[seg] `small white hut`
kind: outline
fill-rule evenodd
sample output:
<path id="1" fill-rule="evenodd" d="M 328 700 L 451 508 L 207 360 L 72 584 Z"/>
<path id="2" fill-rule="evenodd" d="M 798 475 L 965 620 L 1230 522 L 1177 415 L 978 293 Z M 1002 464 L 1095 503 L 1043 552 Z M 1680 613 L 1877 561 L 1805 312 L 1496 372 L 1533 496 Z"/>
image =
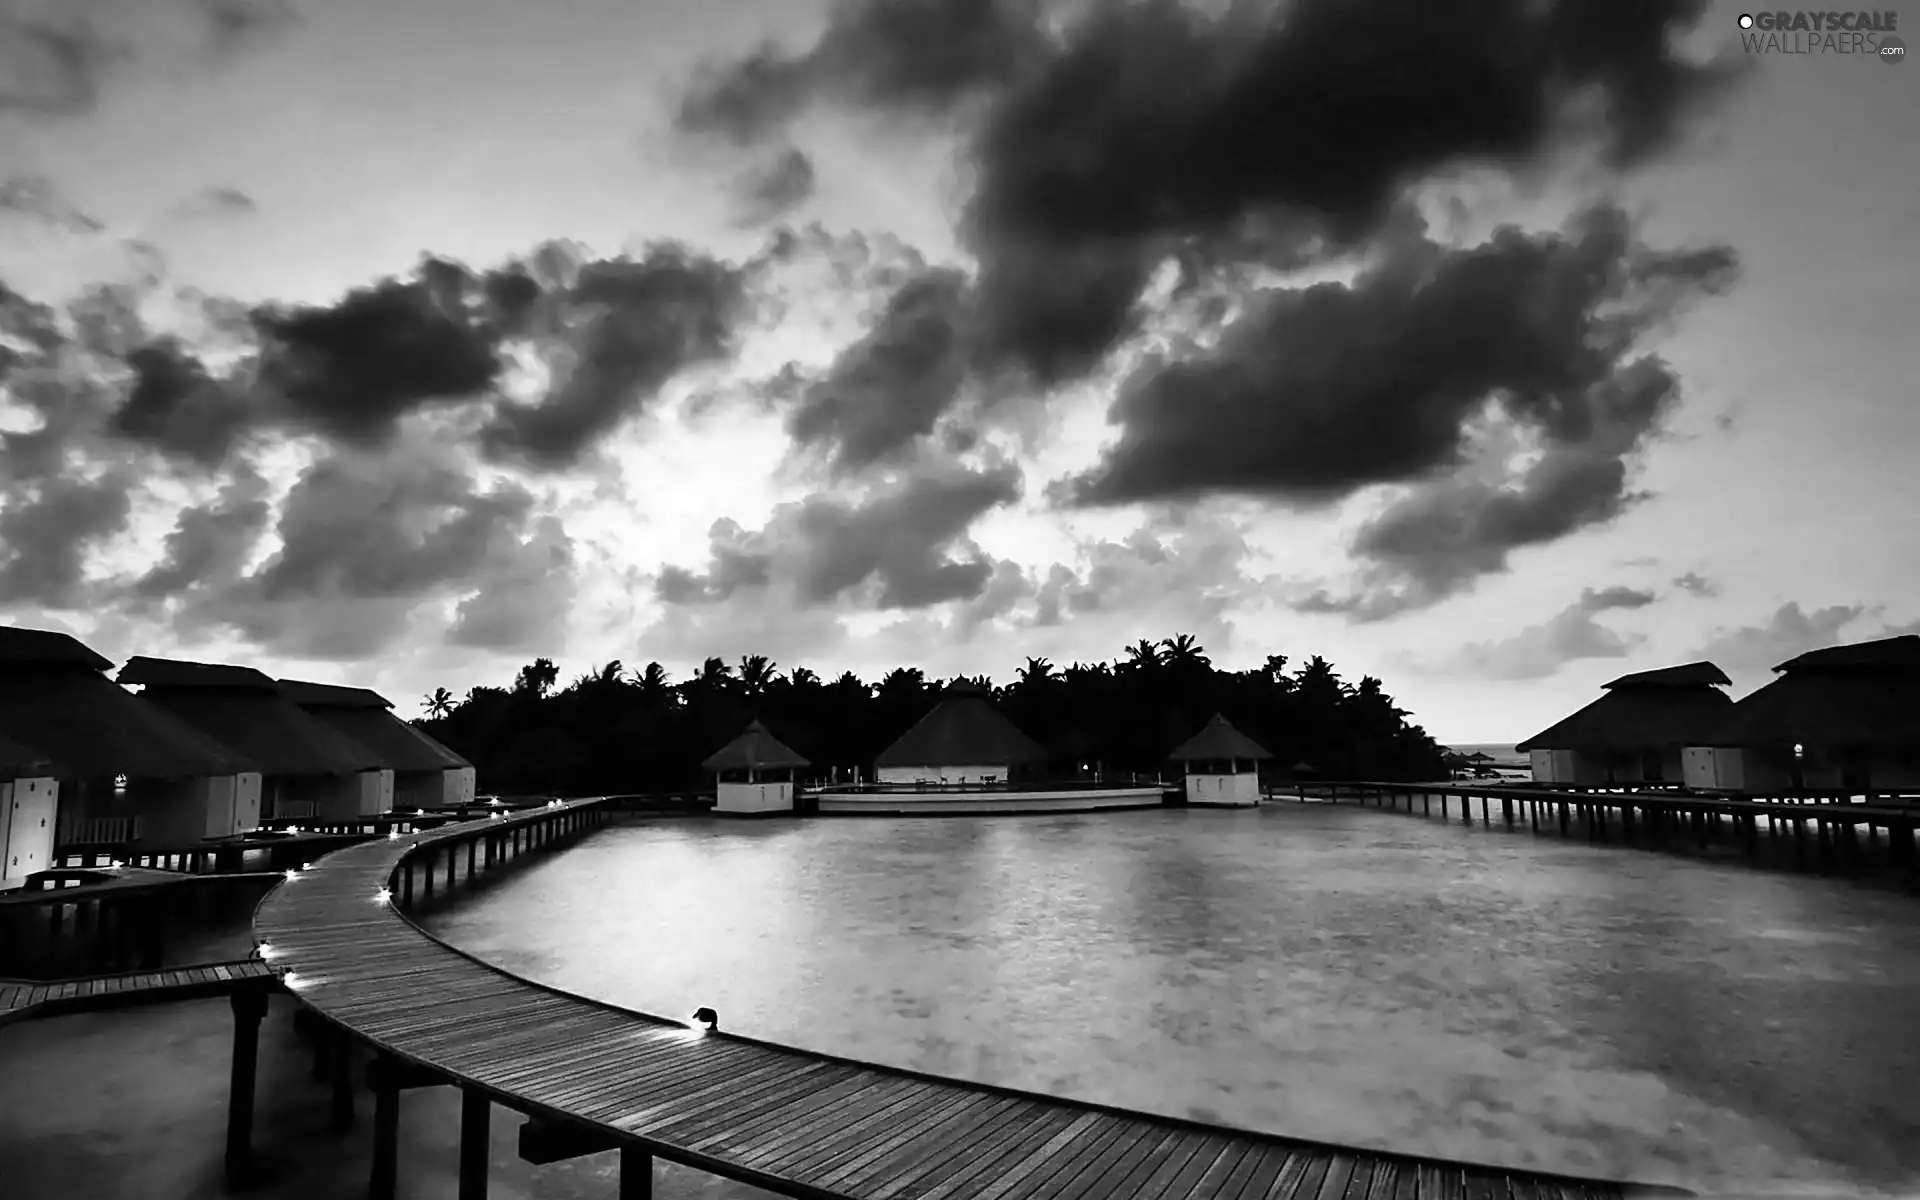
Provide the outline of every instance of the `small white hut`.
<path id="1" fill-rule="evenodd" d="M 0 892 L 22 886 L 28 875 L 51 868 L 56 844 L 58 787 L 52 760 L 0 736 Z"/>
<path id="2" fill-rule="evenodd" d="M 983 688 L 963 680 L 948 686 L 940 702 L 875 759 L 878 782 L 885 784 L 1006 782 L 1013 768 L 1046 761 L 1046 751 L 992 706 Z"/>
<path id="3" fill-rule="evenodd" d="M 776 739 L 757 718 L 741 733 L 702 762 L 703 767 L 718 775 L 715 813 L 756 814 L 793 811 L 795 806 L 794 770 L 810 765 L 809 761 Z"/>
<path id="4" fill-rule="evenodd" d="M 1231 725 L 1223 715 L 1217 713 L 1200 731 L 1172 751 L 1169 757 L 1185 766 L 1185 793 L 1188 804 L 1218 806 L 1254 806 L 1260 801 L 1258 762 L 1272 758 L 1271 753 Z"/>

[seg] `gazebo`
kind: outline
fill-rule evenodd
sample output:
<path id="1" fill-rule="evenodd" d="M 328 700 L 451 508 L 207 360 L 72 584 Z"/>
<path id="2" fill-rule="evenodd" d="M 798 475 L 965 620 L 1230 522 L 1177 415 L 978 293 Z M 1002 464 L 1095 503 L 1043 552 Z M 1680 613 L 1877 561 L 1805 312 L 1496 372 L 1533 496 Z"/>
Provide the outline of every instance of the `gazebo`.
<path id="1" fill-rule="evenodd" d="M 994 708 L 983 689 L 967 681 L 950 684 L 940 702 L 875 759 L 877 781 L 884 784 L 1006 782 L 1013 768 L 1046 761 L 1047 751 Z"/>
<path id="2" fill-rule="evenodd" d="M 1258 762 L 1273 758 L 1269 751 L 1235 728 L 1222 714 L 1216 713 L 1200 731 L 1172 751 L 1169 757 L 1185 766 L 1185 794 L 1187 803 L 1201 805 L 1253 806 L 1260 801 Z"/>
<path id="3" fill-rule="evenodd" d="M 4 737 L 0 737 L 0 892 L 21 886 L 28 875 L 51 868 L 56 843 L 58 786 L 53 763 L 43 755 Z"/>
<path id="4" fill-rule="evenodd" d="M 793 811 L 795 806 L 794 770 L 811 765 L 809 761 L 773 736 L 761 721 L 755 719 L 743 731 L 703 761 L 703 768 L 717 774 L 716 812 L 741 815 Z"/>

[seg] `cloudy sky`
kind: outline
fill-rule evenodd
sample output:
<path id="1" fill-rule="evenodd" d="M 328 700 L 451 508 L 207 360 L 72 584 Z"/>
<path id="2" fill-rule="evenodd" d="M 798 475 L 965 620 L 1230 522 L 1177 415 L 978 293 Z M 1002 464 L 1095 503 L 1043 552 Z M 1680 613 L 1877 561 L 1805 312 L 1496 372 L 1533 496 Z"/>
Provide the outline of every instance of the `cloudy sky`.
<path id="1" fill-rule="evenodd" d="M 1223 667 L 1323 653 L 1351 677 L 1375 673 L 1442 740 L 1510 740 L 1536 731 L 1622 672 L 1710 656 L 1746 691 L 1794 652 L 1913 628 L 1920 617 L 1920 411 L 1911 382 L 1920 69 L 1857 55 L 1746 56 L 1732 6 L 1675 0 L 1024 3 L 1020 0 L 327 0 L 0 0 L 0 620 L 73 631 L 107 655 L 168 654 L 381 688 L 411 715 L 427 689 L 503 683 L 536 654 L 574 674 L 613 658 L 686 672 L 705 656 L 763 653 L 790 667 L 1009 675 L 1025 656 L 1104 660 L 1135 639 L 1193 632 Z"/>

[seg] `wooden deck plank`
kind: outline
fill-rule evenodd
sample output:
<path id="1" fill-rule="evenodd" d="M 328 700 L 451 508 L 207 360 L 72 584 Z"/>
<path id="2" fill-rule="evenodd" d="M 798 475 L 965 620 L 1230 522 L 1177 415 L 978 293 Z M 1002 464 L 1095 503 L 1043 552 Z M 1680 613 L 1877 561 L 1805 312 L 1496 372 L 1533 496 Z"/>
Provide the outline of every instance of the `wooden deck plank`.
<path id="1" fill-rule="evenodd" d="M 810 1194 L 858 1200 L 1141 1200 L 1160 1197 L 1217 1200 L 1464 1200 L 1467 1181 L 1504 1180 L 1502 1173 L 1343 1150 L 897 1072 L 717 1035 L 690 1037 L 668 1023 L 552 992 L 456 953 L 414 927 L 395 907 L 370 903 L 373 892 L 396 881 L 396 864 L 417 844 L 440 867 L 449 847 L 546 822 L 553 811 L 535 809 L 504 820 L 451 825 L 398 840 L 377 838 L 329 854 L 267 895 L 256 912 L 256 936 L 288 953 L 258 967 L 268 973 L 290 968 L 313 983 L 297 992 L 301 1001 L 374 1044 L 515 1099 L 755 1178 L 781 1180 Z"/>

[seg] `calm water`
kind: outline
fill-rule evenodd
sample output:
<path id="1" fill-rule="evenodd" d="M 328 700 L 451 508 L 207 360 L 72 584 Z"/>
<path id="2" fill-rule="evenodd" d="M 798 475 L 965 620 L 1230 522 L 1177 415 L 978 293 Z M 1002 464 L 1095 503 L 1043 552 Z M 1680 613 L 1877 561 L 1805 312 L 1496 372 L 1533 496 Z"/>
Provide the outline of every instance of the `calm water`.
<path id="1" fill-rule="evenodd" d="M 482 892 L 432 922 L 442 935 L 510 969 L 618 1003 L 675 1016 L 711 1003 L 731 1030 L 870 1060 L 1290 1134 L 1525 1166 L 1670 1182 L 1725 1194 L 1920 1193 L 1920 901 L 1846 884 L 1356 809 L 1282 804 L 1251 811 L 1161 811 L 1049 818 L 662 822 L 609 829 Z"/>

